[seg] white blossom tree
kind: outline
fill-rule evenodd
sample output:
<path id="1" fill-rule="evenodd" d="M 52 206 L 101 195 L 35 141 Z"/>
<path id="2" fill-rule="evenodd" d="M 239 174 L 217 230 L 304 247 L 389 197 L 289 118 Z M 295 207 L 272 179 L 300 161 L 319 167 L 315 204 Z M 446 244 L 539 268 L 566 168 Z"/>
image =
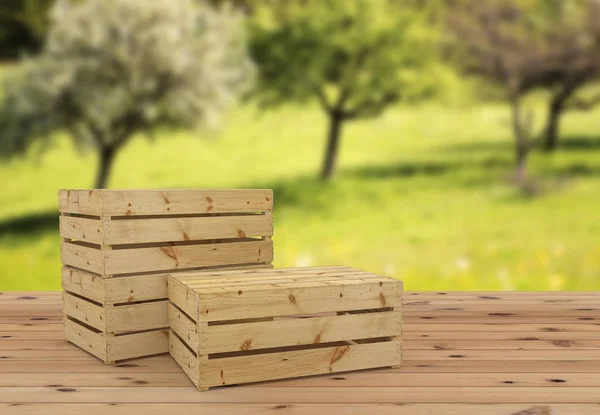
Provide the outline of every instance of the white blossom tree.
<path id="1" fill-rule="evenodd" d="M 161 0 L 88 0 L 84 2 L 58 0 L 53 8 L 47 41 L 41 54 L 24 62 L 24 69 L 5 82 L 5 95 L 0 106 L 0 153 L 6 157 L 25 153 L 35 142 L 46 148 L 52 143 L 56 131 L 67 131 L 79 148 L 92 147 L 98 152 L 100 161 L 96 182 L 97 189 L 105 187 L 116 154 L 135 133 L 149 133 L 157 127 L 192 128 L 217 122 L 220 114 L 249 86 L 254 70 L 247 53 L 242 15 L 229 8 L 215 9 L 192 0 L 165 1 Z"/>

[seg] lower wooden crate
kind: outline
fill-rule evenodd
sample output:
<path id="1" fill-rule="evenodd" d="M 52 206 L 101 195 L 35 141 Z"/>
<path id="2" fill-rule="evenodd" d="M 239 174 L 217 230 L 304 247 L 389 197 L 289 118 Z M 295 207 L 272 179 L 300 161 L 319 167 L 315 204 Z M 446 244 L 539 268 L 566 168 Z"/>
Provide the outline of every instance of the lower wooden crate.
<path id="1" fill-rule="evenodd" d="M 213 387 L 374 368 L 400 366 L 402 359 L 402 282 L 345 267 L 323 267 L 298 269 L 217 272 L 200 276 L 191 274 L 169 276 L 169 352 L 199 390 L 207 390 Z"/>
<path id="2" fill-rule="evenodd" d="M 148 356 L 168 352 L 168 314 L 167 273 L 160 273 L 108 278 L 69 266 L 63 266 L 62 271 L 63 301 L 63 312 L 65 316 L 65 336 L 67 340 L 96 356 L 108 364 L 121 360 Z M 273 268 L 269 263 L 262 265 L 235 265 L 218 268 L 227 270 L 238 269 L 246 269 Z"/>
<path id="3" fill-rule="evenodd" d="M 145 356 L 160 354 L 168 351 L 168 329 L 163 329 L 134 333 L 127 333 L 119 335 L 107 334 L 94 329 L 70 318 L 66 317 L 64 321 L 64 331 L 66 340 L 97 357 L 105 362 L 113 362 Z"/>

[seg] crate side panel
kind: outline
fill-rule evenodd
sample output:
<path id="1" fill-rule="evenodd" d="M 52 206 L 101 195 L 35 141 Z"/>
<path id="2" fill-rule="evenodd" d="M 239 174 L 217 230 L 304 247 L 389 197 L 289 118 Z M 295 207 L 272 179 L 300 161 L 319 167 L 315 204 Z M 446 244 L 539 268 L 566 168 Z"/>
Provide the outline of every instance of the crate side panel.
<path id="1" fill-rule="evenodd" d="M 64 265 L 68 265 L 98 274 L 105 274 L 104 269 L 104 257 L 103 252 L 99 249 L 75 244 L 63 241 L 61 243 L 61 260 Z"/>
<path id="2" fill-rule="evenodd" d="M 77 297 L 66 292 L 63 292 L 63 310 L 64 314 L 82 322 L 103 332 L 106 332 L 106 310 L 102 307 Z"/>
<path id="3" fill-rule="evenodd" d="M 272 236 L 273 230 L 271 213 L 264 215 L 216 216 L 205 217 L 173 218 L 169 217 L 159 218 L 114 220 L 104 222 L 104 243 L 109 245 L 142 243 L 171 242 L 216 239 L 226 239 L 265 236 Z"/>
<path id="4" fill-rule="evenodd" d="M 102 304 L 106 304 L 106 281 L 111 281 L 94 274 L 67 266 L 63 266 L 61 272 L 63 289 L 91 300 Z"/>
<path id="5" fill-rule="evenodd" d="M 191 353 L 184 344 L 171 331 L 169 334 L 169 353 L 177 363 L 197 387 L 198 386 L 199 372 L 198 373 L 199 362 L 198 358 Z"/>
<path id="6" fill-rule="evenodd" d="M 169 352 L 168 330 L 158 330 L 140 333 L 129 334 L 111 337 L 107 339 L 107 355 L 109 361 L 117 361 L 127 359 L 150 356 Z"/>
<path id="7" fill-rule="evenodd" d="M 179 310 L 172 304 L 169 304 L 168 312 L 169 320 L 169 325 L 172 331 L 174 331 L 192 350 L 197 351 L 199 350 L 199 339 L 197 323 L 192 320 Z"/>
<path id="8" fill-rule="evenodd" d="M 106 256 L 105 269 L 105 274 L 114 274 L 182 269 L 190 268 L 268 262 L 272 262 L 273 256 L 272 241 L 264 240 L 208 244 L 169 246 L 123 249 L 104 251 Z"/>
<path id="9" fill-rule="evenodd" d="M 71 216 L 61 216 L 59 218 L 59 228 L 61 237 L 100 245 L 103 244 L 103 240 L 102 221 L 98 219 L 87 218 Z"/>
<path id="10" fill-rule="evenodd" d="M 198 314 L 198 297 L 192 292 L 182 283 L 173 276 L 168 276 L 168 299 L 180 309 L 184 311 L 189 317 L 196 318 Z"/>
<path id="11" fill-rule="evenodd" d="M 102 190 L 59 190 L 59 211 L 63 213 L 70 213 L 97 216 L 101 216 L 102 212 Z"/>
<path id="12" fill-rule="evenodd" d="M 187 190 L 142 190 L 104 191 L 103 213 L 110 216 L 168 215 L 185 214 L 200 214 L 258 212 L 268 212 L 272 210 L 273 202 L 273 191 L 268 189 L 246 190 L 216 190 L 191 189 Z"/>
<path id="13" fill-rule="evenodd" d="M 286 319 L 271 321 L 210 326 L 206 325 L 201 326 L 200 337 L 201 353 L 206 354 L 250 350 L 351 340 L 397 336 L 401 334 L 401 318 L 399 312 L 376 312 L 372 313 L 306 318 Z"/>
<path id="14" fill-rule="evenodd" d="M 401 360 L 401 346 L 399 342 L 390 341 L 380 343 L 358 344 L 317 349 L 284 352 L 215 359 L 209 359 L 200 363 L 200 386 L 207 387 L 230 385 L 296 377 L 393 366 L 399 365 Z"/>
<path id="15" fill-rule="evenodd" d="M 101 333 L 97 333 L 73 321 L 64 318 L 64 331 L 66 340 L 106 362 L 106 337 Z"/>
<path id="16" fill-rule="evenodd" d="M 168 312 L 167 310 L 168 300 L 156 302 L 119 306 L 117 307 L 110 307 L 106 309 L 106 331 L 110 333 L 116 333 L 156 329 L 168 327 Z"/>
<path id="17" fill-rule="evenodd" d="M 397 281 L 390 279 L 384 282 L 372 283 L 366 281 L 346 282 L 329 285 L 311 286 L 315 283 L 297 284 L 295 288 L 259 286 L 246 287 L 241 290 L 235 289 L 216 289 L 204 291 L 197 291 L 199 308 L 199 321 L 212 321 L 238 319 L 241 314 L 246 318 L 269 317 L 369 309 L 375 309 L 400 305 L 402 301 L 401 286 Z"/>

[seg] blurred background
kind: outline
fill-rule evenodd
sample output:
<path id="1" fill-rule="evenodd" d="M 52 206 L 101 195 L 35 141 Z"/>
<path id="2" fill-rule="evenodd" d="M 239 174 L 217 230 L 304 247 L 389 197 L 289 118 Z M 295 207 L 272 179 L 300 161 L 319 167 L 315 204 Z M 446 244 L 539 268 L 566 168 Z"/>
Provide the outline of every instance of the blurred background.
<path id="1" fill-rule="evenodd" d="M 280 267 L 344 264 L 399 278 L 408 290 L 600 290 L 600 106 L 600 2 L 596 0 L 316 0 L 210 2 L 182 0 L 2 0 L 0 14 L 0 290 L 60 290 L 57 196 L 58 188 L 273 188 L 275 192 L 275 266 Z"/>

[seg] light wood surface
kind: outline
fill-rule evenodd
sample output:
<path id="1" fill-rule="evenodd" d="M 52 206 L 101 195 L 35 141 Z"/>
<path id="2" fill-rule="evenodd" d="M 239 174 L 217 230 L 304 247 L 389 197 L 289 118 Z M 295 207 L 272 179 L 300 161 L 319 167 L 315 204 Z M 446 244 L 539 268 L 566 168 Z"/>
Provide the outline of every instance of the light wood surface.
<path id="1" fill-rule="evenodd" d="M 56 414 L 128 414 L 132 413 L 181 415 L 193 413 L 205 413 L 213 415 L 330 414 L 355 415 L 481 415 L 595 415 L 600 413 L 600 293 L 404 293 L 404 362 L 401 368 L 370 370 L 222 388 L 200 393 L 173 359 L 165 355 L 128 361 L 108 366 L 64 340 L 61 312 L 62 293 L 5 292 L 0 294 L 0 415 Z M 528 323 L 528 309 L 537 310 L 546 304 L 545 323 Z M 518 316 L 493 316 L 499 309 L 507 313 L 519 309 Z"/>

